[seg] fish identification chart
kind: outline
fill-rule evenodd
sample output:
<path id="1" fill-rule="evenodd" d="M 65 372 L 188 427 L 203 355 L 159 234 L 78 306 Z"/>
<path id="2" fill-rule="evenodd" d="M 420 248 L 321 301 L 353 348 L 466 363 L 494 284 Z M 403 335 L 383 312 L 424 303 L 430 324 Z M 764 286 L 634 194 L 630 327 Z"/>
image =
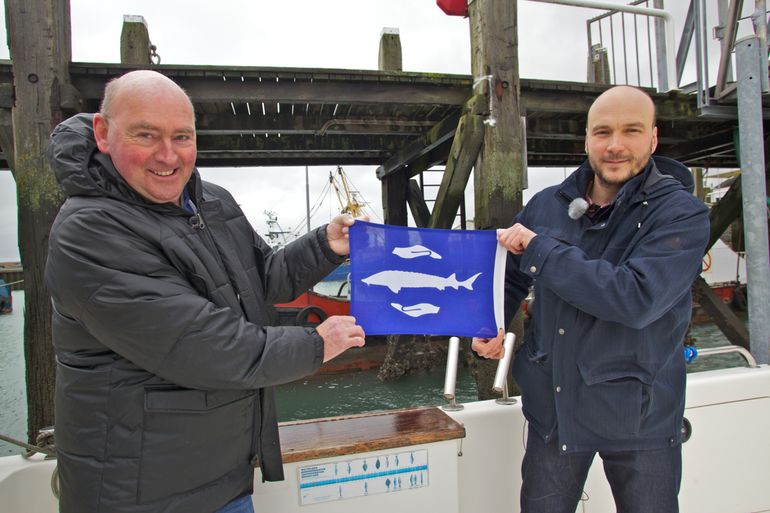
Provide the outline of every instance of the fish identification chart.
<path id="1" fill-rule="evenodd" d="M 396 452 L 368 458 L 362 458 L 325 464 L 304 466 L 298 468 L 300 500 L 301 505 L 307 505 L 383 493 L 391 493 L 428 486 L 428 450 Z"/>
<path id="2" fill-rule="evenodd" d="M 504 277 L 506 252 L 497 242 L 496 230 L 446 230 L 392 226 L 356 221 L 350 229 L 351 263 L 351 313 L 367 335 L 400 334 L 416 334 L 479 337 L 494 337 L 502 326 Z"/>

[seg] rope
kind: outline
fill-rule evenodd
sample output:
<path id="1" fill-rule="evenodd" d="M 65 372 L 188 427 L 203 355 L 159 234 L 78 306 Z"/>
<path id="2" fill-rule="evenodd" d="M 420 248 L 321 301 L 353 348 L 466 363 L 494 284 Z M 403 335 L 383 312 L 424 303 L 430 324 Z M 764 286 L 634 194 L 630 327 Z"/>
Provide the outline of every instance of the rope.
<path id="1" fill-rule="evenodd" d="M 482 122 L 486 125 L 493 129 L 496 125 L 496 119 L 494 115 L 494 111 L 493 98 L 495 93 L 494 88 L 494 75 L 489 74 L 477 77 L 474 79 L 472 87 L 473 90 L 485 81 L 488 82 L 488 89 L 487 94 L 489 101 L 489 116 Z"/>
<path id="2" fill-rule="evenodd" d="M 26 459 L 27 459 L 35 453 L 39 453 L 44 454 L 48 458 L 56 458 L 56 451 L 46 447 L 38 446 L 26 443 L 4 435 L 0 434 L 0 440 L 24 448 L 26 452 L 21 456 Z M 60 498 L 60 486 L 58 464 L 52 472 L 50 484 L 52 493 L 58 501 Z"/>
<path id="3" fill-rule="evenodd" d="M 29 457 L 32 453 L 41 453 L 49 457 L 56 457 L 56 451 L 43 447 L 37 446 L 23 442 L 7 436 L 0 434 L 0 440 L 4 441 L 11 444 L 16 445 L 25 449 L 29 452 L 25 457 Z"/>

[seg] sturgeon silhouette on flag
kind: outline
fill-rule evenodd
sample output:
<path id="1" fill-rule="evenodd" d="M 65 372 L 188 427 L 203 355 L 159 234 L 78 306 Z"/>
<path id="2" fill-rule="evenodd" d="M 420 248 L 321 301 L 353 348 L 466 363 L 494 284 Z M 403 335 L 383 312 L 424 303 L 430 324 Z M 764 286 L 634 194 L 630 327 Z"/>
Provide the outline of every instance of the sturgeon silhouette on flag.
<path id="1" fill-rule="evenodd" d="M 446 230 L 383 225 L 357 220 L 350 229 L 350 249 L 351 313 L 367 335 L 400 334 L 416 334 L 479 337 L 494 337 L 503 324 L 503 294 L 506 251 L 498 244 L 495 230 Z"/>

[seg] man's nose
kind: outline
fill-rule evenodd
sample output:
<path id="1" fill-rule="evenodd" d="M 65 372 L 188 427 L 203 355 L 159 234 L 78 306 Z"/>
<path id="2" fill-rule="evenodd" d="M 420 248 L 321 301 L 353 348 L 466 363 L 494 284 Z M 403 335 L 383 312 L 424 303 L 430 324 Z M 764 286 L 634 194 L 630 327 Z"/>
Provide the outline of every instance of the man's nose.
<path id="1" fill-rule="evenodd" d="M 170 139 L 162 139 L 156 153 L 155 157 L 159 162 L 169 164 L 175 164 L 178 160 L 178 156 Z"/>
<path id="2" fill-rule="evenodd" d="M 623 146 L 623 141 L 621 135 L 617 134 L 613 134 L 609 139 L 607 147 L 607 151 L 614 153 L 623 150 L 624 144 Z"/>

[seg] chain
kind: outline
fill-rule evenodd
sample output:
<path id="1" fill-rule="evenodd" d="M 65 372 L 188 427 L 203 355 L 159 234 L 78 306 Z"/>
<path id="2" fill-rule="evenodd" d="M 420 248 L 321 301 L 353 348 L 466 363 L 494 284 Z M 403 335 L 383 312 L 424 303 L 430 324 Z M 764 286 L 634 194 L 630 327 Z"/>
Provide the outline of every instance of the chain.
<path id="1" fill-rule="evenodd" d="M 157 49 L 156 45 L 152 44 L 150 44 L 149 51 L 150 62 L 153 64 L 159 65 L 161 62 L 161 57 L 157 53 Z"/>

